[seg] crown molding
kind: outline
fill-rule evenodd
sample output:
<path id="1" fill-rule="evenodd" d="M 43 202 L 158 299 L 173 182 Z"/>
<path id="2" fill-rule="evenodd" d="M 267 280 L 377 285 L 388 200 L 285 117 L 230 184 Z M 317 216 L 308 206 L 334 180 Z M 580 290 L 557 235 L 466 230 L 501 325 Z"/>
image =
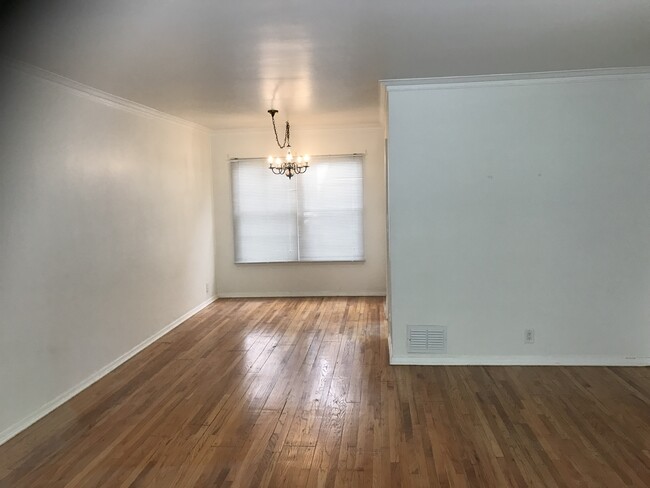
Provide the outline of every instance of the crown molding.
<path id="1" fill-rule="evenodd" d="M 345 124 L 338 126 L 334 125 L 312 126 L 304 126 L 297 128 L 292 125 L 291 129 L 292 135 L 297 134 L 304 134 L 343 131 L 360 130 L 374 131 L 382 128 L 382 124 L 378 123 Z M 273 129 L 269 127 L 233 128 L 224 128 L 214 129 L 212 133 L 217 136 L 224 135 L 224 136 L 236 134 L 259 135 L 267 135 Z"/>
<path id="2" fill-rule="evenodd" d="M 214 133 L 211 129 L 196 123 L 187 120 L 155 109 L 150 107 L 106 92 L 73 80 L 33 65 L 7 57 L 0 57 L 0 64 L 12 69 L 56 84 L 74 92 L 77 94 L 93 100 L 108 106 L 117 108 L 139 115 L 172 123 L 210 134 Z"/>
<path id="3" fill-rule="evenodd" d="M 518 85 L 568 82 L 584 82 L 603 81 L 633 77 L 638 78 L 650 78 L 650 67 L 629 67 L 627 68 L 613 68 L 555 71 L 481 75 L 403 79 L 396 79 L 380 80 L 380 86 L 384 92 L 416 90 L 446 89 L 457 87 L 466 87 L 492 85 Z"/>

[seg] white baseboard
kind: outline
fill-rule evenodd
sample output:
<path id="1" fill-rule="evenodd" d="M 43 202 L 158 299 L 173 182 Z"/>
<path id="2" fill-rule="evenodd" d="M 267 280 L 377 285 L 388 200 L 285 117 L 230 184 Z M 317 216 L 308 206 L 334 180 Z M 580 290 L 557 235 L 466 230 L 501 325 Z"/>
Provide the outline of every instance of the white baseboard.
<path id="1" fill-rule="evenodd" d="M 78 384 L 58 396 L 18 422 L 12 425 L 0 433 L 0 446 L 55 409 L 109 373 L 185 321 L 215 301 L 218 297 L 214 296 L 195 307 L 134 347 Z"/>
<path id="2" fill-rule="evenodd" d="M 382 296 L 386 296 L 386 292 L 384 291 L 343 292 L 337 291 L 321 291 L 311 292 L 308 291 L 304 292 L 231 292 L 225 293 L 219 292 L 219 298 L 273 298 L 306 297 L 345 297 Z"/>
<path id="3" fill-rule="evenodd" d="M 390 354 L 390 365 L 448 365 L 505 366 L 650 366 L 650 358 L 646 357 L 587 356 L 444 356 L 440 357 L 424 356 L 397 356 Z"/>

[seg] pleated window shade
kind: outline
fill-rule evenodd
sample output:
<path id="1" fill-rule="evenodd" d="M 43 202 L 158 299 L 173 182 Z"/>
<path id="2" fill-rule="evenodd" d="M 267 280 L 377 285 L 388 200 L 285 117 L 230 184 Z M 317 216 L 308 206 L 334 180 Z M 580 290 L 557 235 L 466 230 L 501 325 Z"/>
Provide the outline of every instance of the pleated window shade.
<path id="1" fill-rule="evenodd" d="M 235 263 L 246 263 L 340 261 L 360 261 L 364 260 L 363 237 L 363 160 L 361 155 L 345 155 L 341 156 L 313 157 L 307 172 L 289 179 L 282 175 L 274 175 L 269 169 L 265 159 L 231 159 L 234 234 L 235 238 Z"/>

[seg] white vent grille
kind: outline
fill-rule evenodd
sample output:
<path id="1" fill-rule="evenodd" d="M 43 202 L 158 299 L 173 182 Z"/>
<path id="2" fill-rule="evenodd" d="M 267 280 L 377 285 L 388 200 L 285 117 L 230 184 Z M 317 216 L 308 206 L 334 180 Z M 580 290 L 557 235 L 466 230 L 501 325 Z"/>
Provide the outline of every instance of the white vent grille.
<path id="1" fill-rule="evenodd" d="M 414 325 L 408 326 L 408 353 L 446 353 L 447 349 L 447 328 L 442 326 Z"/>

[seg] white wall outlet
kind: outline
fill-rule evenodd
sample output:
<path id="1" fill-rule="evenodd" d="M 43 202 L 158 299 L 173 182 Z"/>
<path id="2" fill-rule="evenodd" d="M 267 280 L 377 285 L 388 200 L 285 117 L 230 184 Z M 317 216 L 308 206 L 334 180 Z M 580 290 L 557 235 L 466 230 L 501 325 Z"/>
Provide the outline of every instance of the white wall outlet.
<path id="1" fill-rule="evenodd" d="M 209 293 L 209 284 L 207 283 L 205 283 L 205 290 L 206 294 Z"/>
<path id="2" fill-rule="evenodd" d="M 531 344 L 535 342 L 535 333 L 534 329 L 525 329 L 524 334 L 524 343 L 527 344 Z"/>

